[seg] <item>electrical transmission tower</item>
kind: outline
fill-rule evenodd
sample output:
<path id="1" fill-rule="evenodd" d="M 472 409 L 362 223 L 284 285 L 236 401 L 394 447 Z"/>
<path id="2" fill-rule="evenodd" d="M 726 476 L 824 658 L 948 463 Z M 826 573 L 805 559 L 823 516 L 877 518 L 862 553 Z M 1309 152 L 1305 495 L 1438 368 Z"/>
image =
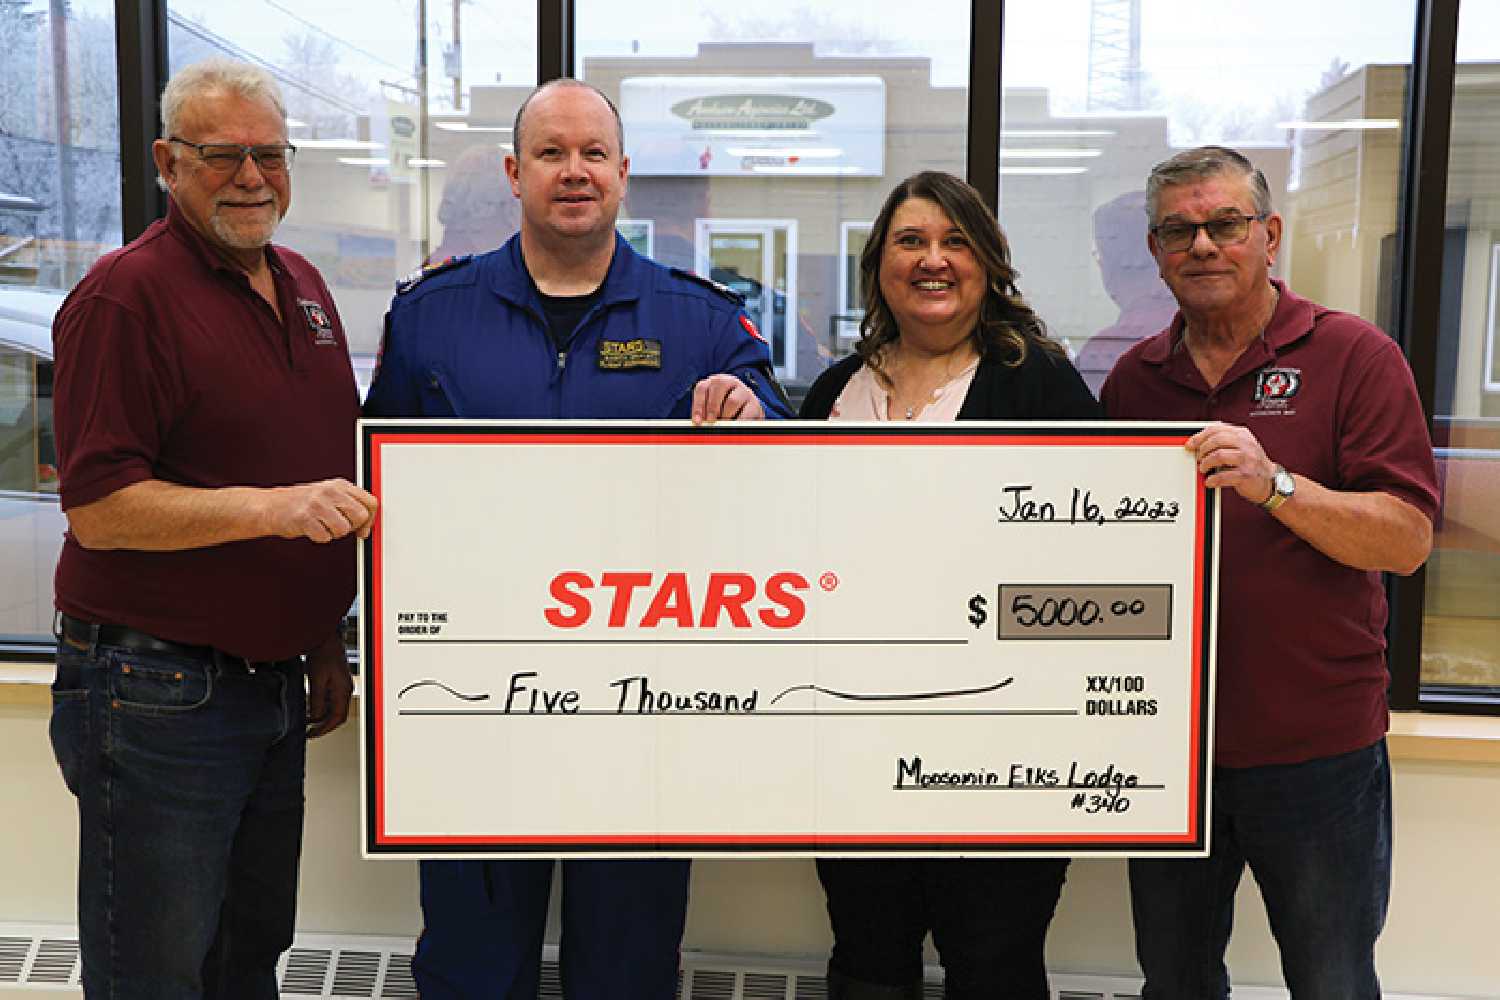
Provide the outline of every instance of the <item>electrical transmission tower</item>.
<path id="1" fill-rule="evenodd" d="M 1140 65 L 1141 0 L 1092 0 L 1090 28 L 1089 75 L 1087 106 L 1090 111 L 1107 109 L 1138 110 L 1142 107 L 1142 77 Z"/>

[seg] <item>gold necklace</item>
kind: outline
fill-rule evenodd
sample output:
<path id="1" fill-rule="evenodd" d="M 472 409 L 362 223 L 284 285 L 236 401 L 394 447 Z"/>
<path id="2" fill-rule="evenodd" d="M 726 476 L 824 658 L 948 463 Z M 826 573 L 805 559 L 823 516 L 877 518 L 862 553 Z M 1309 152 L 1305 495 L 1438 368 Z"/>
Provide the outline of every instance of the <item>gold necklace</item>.
<path id="1" fill-rule="evenodd" d="M 963 367 L 957 373 L 953 373 L 950 366 L 945 366 L 942 378 L 920 395 L 920 403 L 904 406 L 904 418 L 909 421 L 914 420 L 919 410 L 924 409 L 936 401 L 936 397 L 939 392 L 964 374 L 973 364 L 977 363 L 977 358 L 969 358 Z M 891 394 L 895 395 L 896 386 L 893 380 L 890 386 Z"/>

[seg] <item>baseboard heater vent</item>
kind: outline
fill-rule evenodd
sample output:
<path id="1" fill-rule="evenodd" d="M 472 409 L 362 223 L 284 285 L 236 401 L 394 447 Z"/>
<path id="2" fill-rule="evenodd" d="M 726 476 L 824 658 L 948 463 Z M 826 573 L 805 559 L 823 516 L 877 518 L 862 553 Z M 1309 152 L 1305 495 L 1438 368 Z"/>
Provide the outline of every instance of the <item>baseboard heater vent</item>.
<path id="1" fill-rule="evenodd" d="M 279 965 L 280 992 L 284 1000 L 417 1000 L 418 995 L 410 973 L 412 943 L 409 939 L 308 934 L 299 936 Z M 823 961 L 775 956 L 685 952 L 677 990 L 678 1000 L 828 1000 Z M 76 928 L 63 925 L 0 924 L 0 994 L 14 995 L 13 987 L 23 987 L 26 992 L 79 994 L 79 961 Z M 1140 1000 L 1140 979 L 1054 972 L 1051 977 L 1054 1000 Z M 563 1000 L 555 945 L 544 948 L 540 1000 Z M 1286 989 L 1236 985 L 1235 1000 L 1289 1000 Z M 942 1000 L 941 972 L 936 967 L 928 968 L 923 1000 Z M 1435 996 L 1386 994 L 1386 1000 L 1460 1000 Z"/>

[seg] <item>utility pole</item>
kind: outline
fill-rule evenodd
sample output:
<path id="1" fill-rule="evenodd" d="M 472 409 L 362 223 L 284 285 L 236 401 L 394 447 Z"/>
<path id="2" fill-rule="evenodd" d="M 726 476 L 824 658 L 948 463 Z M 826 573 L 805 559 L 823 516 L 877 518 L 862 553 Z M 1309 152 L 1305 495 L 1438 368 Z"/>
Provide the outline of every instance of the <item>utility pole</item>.
<path id="1" fill-rule="evenodd" d="M 424 163 L 429 159 L 429 95 L 428 62 L 427 6 L 426 0 L 418 0 L 418 14 L 417 81 L 418 97 L 417 122 L 419 142 L 419 156 Z M 431 251 L 430 238 L 430 220 L 429 187 L 424 167 L 412 173 L 412 182 L 419 187 L 420 225 L 420 261 L 426 262 Z"/>
<path id="2" fill-rule="evenodd" d="M 49 19 L 51 42 L 54 119 L 59 171 L 59 205 L 61 216 L 61 234 L 63 246 L 63 280 L 65 287 L 71 287 L 75 279 L 70 265 L 73 247 L 76 241 L 74 172 L 71 151 L 72 144 L 67 45 L 66 0 L 50 0 Z"/>
<path id="3" fill-rule="evenodd" d="M 1087 106 L 1090 111 L 1109 109 L 1140 110 L 1143 98 L 1141 84 L 1141 0 L 1092 0 L 1090 24 L 1089 71 Z"/>
<path id="4" fill-rule="evenodd" d="M 453 0 L 452 30 L 453 34 L 451 64 L 449 68 L 453 83 L 453 105 L 455 111 L 462 110 L 462 83 L 461 4 L 462 0 Z"/>

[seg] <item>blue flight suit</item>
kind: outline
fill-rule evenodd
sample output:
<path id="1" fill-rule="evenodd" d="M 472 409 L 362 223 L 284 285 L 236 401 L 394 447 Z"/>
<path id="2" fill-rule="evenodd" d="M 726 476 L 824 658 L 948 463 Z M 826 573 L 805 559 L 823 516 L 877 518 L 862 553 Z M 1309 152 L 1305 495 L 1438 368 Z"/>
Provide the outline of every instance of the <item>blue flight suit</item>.
<path id="1" fill-rule="evenodd" d="M 665 268 L 636 254 L 619 236 L 598 304 L 581 320 L 565 355 L 559 353 L 548 334 L 543 306 L 522 262 L 519 235 L 494 252 L 437 265 L 428 275 L 403 283 L 389 310 L 381 359 L 365 405 L 365 416 L 518 419 L 646 419 L 690 417 L 693 385 L 715 372 L 735 375 L 754 392 L 769 418 L 791 417 L 791 411 L 772 373 L 768 346 L 746 316 L 735 293 L 687 273 Z"/>
<path id="2" fill-rule="evenodd" d="M 693 386 L 706 376 L 726 371 L 754 390 L 769 418 L 789 417 L 791 411 L 773 375 L 768 346 L 746 316 L 735 293 L 643 259 L 620 237 L 598 301 L 580 322 L 564 354 L 550 339 L 541 300 L 524 266 L 518 236 L 494 252 L 446 263 L 402 285 L 388 312 L 382 356 L 364 408 L 365 416 L 542 419 L 592 418 L 641 419 L 690 417 Z M 534 1000 L 539 990 L 540 960 L 554 862 L 548 860 L 423 862 L 420 869 L 424 927 L 411 965 L 423 1000 Z M 675 994 L 691 864 L 684 860 L 564 861 L 561 977 L 570 1000 L 670 1000 Z"/>

